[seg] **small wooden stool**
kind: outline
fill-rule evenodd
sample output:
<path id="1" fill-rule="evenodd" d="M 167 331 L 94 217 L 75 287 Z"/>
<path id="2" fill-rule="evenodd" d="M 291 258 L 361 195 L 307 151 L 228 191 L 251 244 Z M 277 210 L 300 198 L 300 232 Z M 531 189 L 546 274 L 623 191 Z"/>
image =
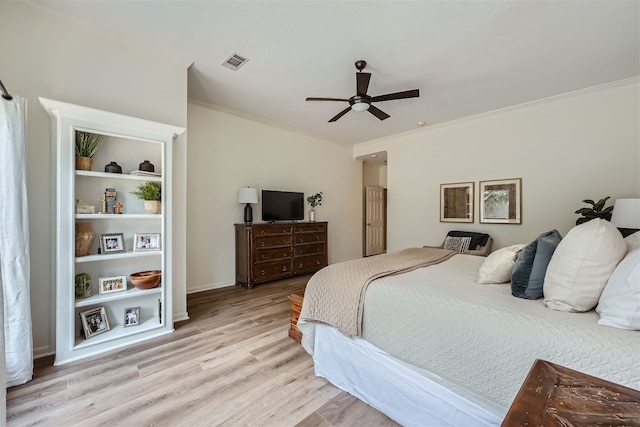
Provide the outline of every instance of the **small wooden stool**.
<path id="1" fill-rule="evenodd" d="M 300 330 L 297 326 L 297 324 L 300 314 L 303 302 L 304 294 L 304 290 L 302 290 L 289 295 L 291 313 L 290 318 L 291 325 L 287 335 L 299 343 L 301 342 L 302 334 Z"/>

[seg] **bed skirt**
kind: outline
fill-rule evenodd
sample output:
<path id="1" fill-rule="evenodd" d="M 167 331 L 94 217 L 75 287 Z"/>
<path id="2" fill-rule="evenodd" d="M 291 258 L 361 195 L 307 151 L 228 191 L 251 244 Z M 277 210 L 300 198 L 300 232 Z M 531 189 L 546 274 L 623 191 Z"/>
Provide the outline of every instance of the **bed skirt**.
<path id="1" fill-rule="evenodd" d="M 499 426 L 508 409 L 466 390 L 427 371 L 405 363 L 389 355 L 363 339 L 356 337 L 347 337 L 332 327 L 322 324 L 315 324 L 315 350 L 313 355 L 316 375 L 325 378 L 339 388 L 349 393 L 379 410 L 403 426 Z"/>

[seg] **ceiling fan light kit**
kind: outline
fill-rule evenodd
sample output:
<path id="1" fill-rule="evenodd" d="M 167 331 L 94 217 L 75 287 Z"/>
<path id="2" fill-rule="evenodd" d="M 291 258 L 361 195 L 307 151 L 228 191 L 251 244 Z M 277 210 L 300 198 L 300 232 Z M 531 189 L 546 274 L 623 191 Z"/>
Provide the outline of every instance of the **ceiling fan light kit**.
<path id="1" fill-rule="evenodd" d="M 384 120 L 390 117 L 390 116 L 370 103 L 374 102 L 378 102 L 408 98 L 419 97 L 419 89 L 397 92 L 373 97 L 367 94 L 371 75 L 362 71 L 366 66 L 367 62 L 363 60 L 359 60 L 354 63 L 357 70 L 356 75 L 356 94 L 348 99 L 344 98 L 332 98 L 310 97 L 306 98 L 306 101 L 327 101 L 348 102 L 350 105 L 328 121 L 334 122 L 352 110 L 359 112 L 368 111 L 380 120 Z"/>

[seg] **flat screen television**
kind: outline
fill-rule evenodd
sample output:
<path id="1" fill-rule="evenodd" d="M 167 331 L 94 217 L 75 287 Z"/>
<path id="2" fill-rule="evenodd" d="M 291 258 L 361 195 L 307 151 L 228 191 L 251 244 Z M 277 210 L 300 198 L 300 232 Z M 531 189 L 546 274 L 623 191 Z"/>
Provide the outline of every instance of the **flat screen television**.
<path id="1" fill-rule="evenodd" d="M 299 192 L 294 192 L 267 190 L 262 190 L 262 221 L 287 221 L 300 220 L 304 219 L 304 194 Z"/>

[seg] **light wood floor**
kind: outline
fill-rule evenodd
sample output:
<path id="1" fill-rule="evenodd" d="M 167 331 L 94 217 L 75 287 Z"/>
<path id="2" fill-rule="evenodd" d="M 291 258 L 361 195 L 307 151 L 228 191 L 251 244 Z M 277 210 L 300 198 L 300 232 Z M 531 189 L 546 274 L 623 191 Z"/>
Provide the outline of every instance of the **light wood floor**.
<path id="1" fill-rule="evenodd" d="M 40 425 L 47 426 L 116 426 L 186 426 L 394 426 L 398 425 L 376 410 L 314 375 L 312 359 L 287 333 L 289 326 L 289 294 L 305 287 L 308 276 L 259 285 L 251 292 L 237 286 L 188 295 L 189 321 L 177 323 L 173 334 L 101 356 L 54 367 L 52 358 L 37 359 L 33 382 L 7 390 L 7 425 L 12 426 Z"/>

